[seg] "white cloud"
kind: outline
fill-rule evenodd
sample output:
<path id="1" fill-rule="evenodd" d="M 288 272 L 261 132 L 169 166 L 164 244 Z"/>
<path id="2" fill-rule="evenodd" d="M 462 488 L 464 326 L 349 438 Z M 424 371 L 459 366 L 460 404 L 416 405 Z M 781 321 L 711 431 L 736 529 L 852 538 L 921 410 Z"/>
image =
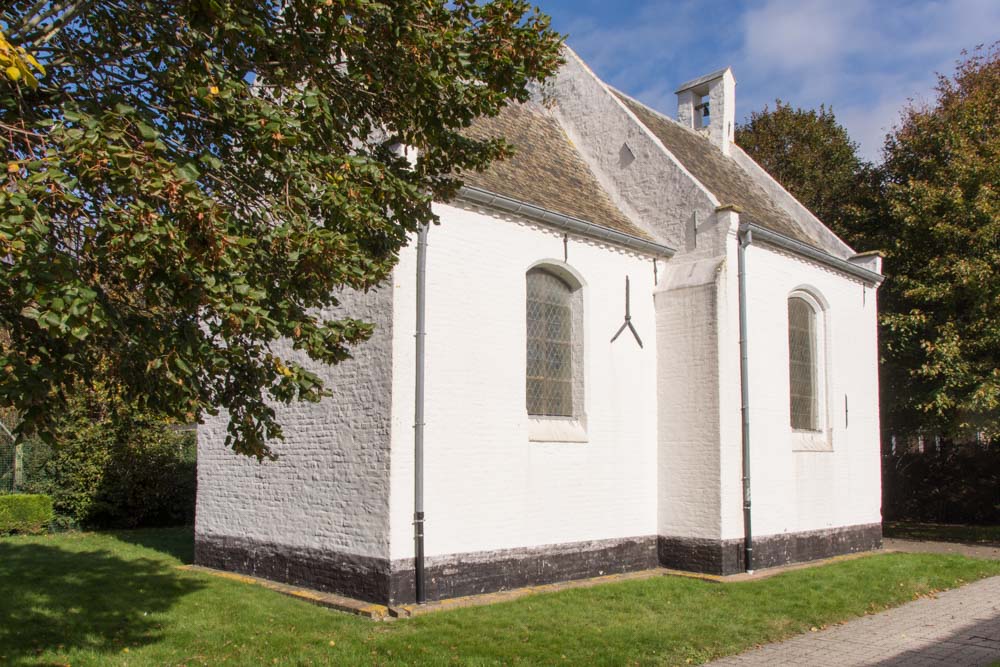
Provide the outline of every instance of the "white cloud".
<path id="1" fill-rule="evenodd" d="M 831 61 L 862 50 L 871 38 L 869 20 L 872 6 L 855 0 L 846 0 L 836 3 L 820 0 L 771 0 L 747 11 L 743 18 L 744 36 L 744 59 L 760 70 L 796 73 L 821 73 Z"/>
<path id="2" fill-rule="evenodd" d="M 570 33 L 569 42 L 602 78 L 649 104 L 668 113 L 674 110 L 673 89 L 678 83 L 726 65 L 732 65 L 737 78 L 738 120 L 778 97 L 799 107 L 814 108 L 824 103 L 831 107 L 869 159 L 879 158 L 884 134 L 898 121 L 900 109 L 910 97 L 932 100 L 937 71 L 950 75 L 963 50 L 1000 38 L 1000 0 L 904 0 L 873 2 L 869 0 L 749 0 L 747 7 L 721 0 L 685 0 L 674 2 L 647 0 L 628 15 L 614 15 L 606 24 L 589 17 L 574 18 L 562 27 Z"/>
<path id="3" fill-rule="evenodd" d="M 900 2 L 893 5 L 852 0 L 762 0 L 746 12 L 743 22 L 743 45 L 737 60 L 741 62 L 747 84 L 742 89 L 741 108 L 747 111 L 761 107 L 763 102 L 779 97 L 801 107 L 815 107 L 822 103 L 833 106 L 838 119 L 860 145 L 862 153 L 868 159 L 879 159 L 884 136 L 899 119 L 900 111 L 911 97 L 931 101 L 937 72 L 950 73 L 962 49 L 969 49 L 1000 36 L 1000 3 L 995 0 L 933 0 Z"/>
<path id="4" fill-rule="evenodd" d="M 885 137 L 899 121 L 901 111 L 908 101 L 908 97 L 889 96 L 872 103 L 861 105 L 848 105 L 836 110 L 837 119 L 848 131 L 853 140 L 859 144 L 862 157 L 870 161 L 881 161 Z"/>

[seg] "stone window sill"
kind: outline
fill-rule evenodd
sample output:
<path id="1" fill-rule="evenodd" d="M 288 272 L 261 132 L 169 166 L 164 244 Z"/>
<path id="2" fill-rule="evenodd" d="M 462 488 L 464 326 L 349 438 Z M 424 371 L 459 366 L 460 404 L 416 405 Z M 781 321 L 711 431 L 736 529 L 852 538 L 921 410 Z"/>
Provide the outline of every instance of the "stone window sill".
<path id="1" fill-rule="evenodd" d="M 528 417 L 528 429 L 529 441 L 536 442 L 567 443 L 585 443 L 589 440 L 582 420 L 574 418 L 544 417 Z"/>
<path id="2" fill-rule="evenodd" d="M 829 429 L 822 431 L 792 430 L 792 450 L 798 452 L 829 452 L 833 451 L 832 440 L 832 431 Z"/>

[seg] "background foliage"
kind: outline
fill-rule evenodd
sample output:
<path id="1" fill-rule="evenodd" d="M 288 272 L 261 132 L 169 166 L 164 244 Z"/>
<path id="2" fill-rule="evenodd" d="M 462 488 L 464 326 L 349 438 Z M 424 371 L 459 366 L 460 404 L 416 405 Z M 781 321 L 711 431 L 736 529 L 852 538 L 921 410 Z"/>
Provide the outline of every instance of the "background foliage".
<path id="1" fill-rule="evenodd" d="M 857 158 L 857 148 L 828 108 L 808 112 L 778 101 L 774 108 L 755 113 L 737 131 L 737 142 L 856 250 L 879 250 L 884 255 L 886 279 L 879 291 L 880 311 L 882 422 L 886 433 L 904 437 L 921 433 L 958 442 L 1000 438 L 1000 48 L 995 45 L 964 56 L 952 77 L 939 76 L 935 103 L 905 108 L 899 125 L 886 138 L 883 164 L 870 165 Z"/>
<path id="2" fill-rule="evenodd" d="M 73 393 L 66 412 L 55 422 L 55 441 L 50 444 L 33 437 L 24 443 L 22 491 L 49 495 L 62 524 L 87 527 L 118 528 L 193 524 L 196 483 L 196 446 L 193 432 L 178 432 L 160 419 L 102 392 L 80 390 Z"/>
<path id="3" fill-rule="evenodd" d="M 317 399 L 326 392 L 318 377 L 272 347 L 278 339 L 292 340 L 295 350 L 323 363 L 337 363 L 371 333 L 371 326 L 337 310 L 336 288 L 372 289 L 387 277 L 409 232 L 434 220 L 430 201 L 447 199 L 458 189 L 461 171 L 481 168 L 509 150 L 501 140 L 476 141 L 460 134 L 477 116 L 496 114 L 509 99 L 527 99 L 529 86 L 551 74 L 560 62 L 560 37 L 548 29 L 548 20 L 521 0 L 393 0 L 275 0 L 256 2 L 217 0 L 13 0 L 0 10 L 5 75 L 0 75 L 0 149 L 5 165 L 0 182 L 0 324 L 11 336 L 0 345 L 0 404 L 19 411 L 21 431 L 49 437 L 71 387 L 96 380 L 140 409 L 188 423 L 222 407 L 229 415 L 229 444 L 242 453 L 269 457 L 268 439 L 281 436 L 273 403 Z M 399 145 L 415 146 L 419 156 L 413 165 L 400 152 Z"/>
<path id="4" fill-rule="evenodd" d="M 875 167 L 858 156 L 858 145 L 838 122 L 832 109 L 822 105 L 818 111 L 795 108 L 779 99 L 775 101 L 773 109 L 766 105 L 763 110 L 752 112 L 747 121 L 737 126 L 735 139 L 738 145 L 774 177 L 805 206 L 844 240 L 860 250 L 869 250 L 873 242 L 868 237 L 873 226 L 877 226 L 881 188 L 880 175 Z"/>
<path id="5" fill-rule="evenodd" d="M 20 454 L 18 445 L 13 433 L 17 425 L 16 415 L 11 411 L 0 410 L 0 493 L 9 493 L 14 491 L 19 466 Z"/>
<path id="6" fill-rule="evenodd" d="M 888 451 L 883 455 L 883 519 L 887 521 L 900 521 L 962 524 L 1000 525 L 1000 445 L 985 443 L 956 444 L 946 441 L 937 444 L 929 437 L 925 442 L 925 451 L 921 452 L 909 446 L 895 453 Z"/>
<path id="7" fill-rule="evenodd" d="M 885 424 L 892 432 L 917 429 L 952 439 L 973 439 L 977 433 L 993 439 L 1000 438 L 1000 44 L 974 53 L 958 64 L 953 78 L 939 77 L 935 104 L 907 108 L 900 126 L 886 139 L 884 172 L 888 210 L 882 226 L 873 232 L 885 253 L 889 277 L 881 291 L 883 356 L 883 407 Z"/>

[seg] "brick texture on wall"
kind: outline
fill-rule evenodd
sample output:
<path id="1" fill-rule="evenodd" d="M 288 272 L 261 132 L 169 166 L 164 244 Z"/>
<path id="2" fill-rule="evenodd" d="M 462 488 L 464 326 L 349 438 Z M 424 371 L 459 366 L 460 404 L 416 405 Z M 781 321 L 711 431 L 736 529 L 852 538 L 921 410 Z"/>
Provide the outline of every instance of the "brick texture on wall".
<path id="1" fill-rule="evenodd" d="M 316 403 L 302 402 L 276 408 L 285 433 L 285 440 L 272 443 L 279 460 L 259 462 L 237 455 L 224 446 L 226 415 L 210 418 L 198 431 L 198 497 L 196 513 L 196 541 L 230 539 L 283 545 L 293 549 L 320 550 L 382 558 L 389 556 L 389 487 L 392 351 L 392 290 L 388 285 L 365 293 L 343 292 L 338 310 L 323 314 L 334 318 L 340 312 L 376 324 L 372 338 L 353 349 L 353 358 L 332 367 L 309 362 L 309 366 L 322 377 L 334 395 Z"/>

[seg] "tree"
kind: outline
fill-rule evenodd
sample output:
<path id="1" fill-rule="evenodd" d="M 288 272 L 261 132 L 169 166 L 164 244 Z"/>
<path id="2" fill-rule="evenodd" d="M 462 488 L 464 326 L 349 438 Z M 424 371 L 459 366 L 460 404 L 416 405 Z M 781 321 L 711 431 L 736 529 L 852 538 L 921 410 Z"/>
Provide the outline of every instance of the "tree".
<path id="1" fill-rule="evenodd" d="M 23 451 L 18 492 L 49 495 L 60 523 L 95 528 L 130 528 L 160 525 L 190 525 L 194 518 L 196 487 L 196 447 L 193 432 L 176 430 L 153 415 L 143 412 L 98 388 L 71 393 L 66 410 L 58 415 L 55 426 L 56 436 L 52 445 L 35 438 L 27 438 L 21 445 Z"/>
<path id="2" fill-rule="evenodd" d="M 886 140 L 884 166 L 889 214 L 883 239 L 889 277 L 882 288 L 883 388 L 883 409 L 888 426 L 901 433 L 920 429 L 954 439 L 984 434 L 995 439 L 1000 433 L 1000 48 L 977 49 L 958 64 L 953 79 L 939 75 L 934 106 L 911 105 L 904 113 L 901 123 Z"/>
<path id="3" fill-rule="evenodd" d="M 22 434 L 48 433 L 76 382 L 97 383 L 138 407 L 188 422 L 221 408 L 229 412 L 229 443 L 236 451 L 260 457 L 272 455 L 266 441 L 281 436 L 272 403 L 317 399 L 330 391 L 301 364 L 273 350 L 280 338 L 318 362 L 337 363 L 372 332 L 370 324 L 347 317 L 327 317 L 338 288 L 371 289 L 388 277 L 408 233 L 435 220 L 430 203 L 455 194 L 462 171 L 481 168 L 510 150 L 502 140 L 477 141 L 461 134 L 476 117 L 496 115 L 508 100 L 526 100 L 531 85 L 552 75 L 560 61 L 560 39 L 544 17 L 522 0 L 394 0 L 275 0 L 256 2 L 229 0 L 14 0 L 0 15 L 0 148 L 6 155 L 0 198 L 0 325 L 11 337 L 0 344 L 0 404 L 20 411 Z M 401 144 L 419 149 L 415 166 L 400 154 Z"/>
<path id="4" fill-rule="evenodd" d="M 872 213 L 878 208 L 880 179 L 876 168 L 857 157 L 858 146 L 849 136 L 845 128 L 838 124 L 832 110 L 821 104 L 819 111 L 796 108 L 777 99 L 772 110 L 766 105 L 762 111 L 752 112 L 747 122 L 737 126 L 735 138 L 737 144 L 823 222 L 848 243 L 862 249 L 869 249 L 867 233 L 873 224 Z"/>

